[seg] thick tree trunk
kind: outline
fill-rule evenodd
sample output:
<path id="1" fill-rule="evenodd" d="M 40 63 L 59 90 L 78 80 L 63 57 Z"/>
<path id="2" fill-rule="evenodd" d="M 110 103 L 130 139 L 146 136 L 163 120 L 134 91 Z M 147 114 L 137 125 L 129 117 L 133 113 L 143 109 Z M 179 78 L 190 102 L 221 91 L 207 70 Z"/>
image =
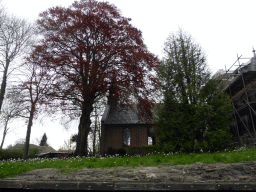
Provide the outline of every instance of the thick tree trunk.
<path id="1" fill-rule="evenodd" d="M 35 104 L 33 103 L 31 107 L 30 116 L 29 115 L 29 120 L 27 128 L 26 140 L 24 145 L 23 154 L 23 159 L 25 159 L 26 160 L 28 156 L 29 147 L 30 137 L 31 132 L 31 128 L 33 124 L 33 118 L 35 110 Z"/>
<path id="2" fill-rule="evenodd" d="M 87 156 L 88 154 L 87 144 L 88 136 L 90 129 L 91 122 L 90 119 L 90 115 L 92 111 L 92 105 L 90 105 L 90 106 L 82 110 L 82 114 L 80 118 L 80 122 L 78 128 L 78 133 L 77 144 L 76 148 L 75 155 L 83 156 Z"/>

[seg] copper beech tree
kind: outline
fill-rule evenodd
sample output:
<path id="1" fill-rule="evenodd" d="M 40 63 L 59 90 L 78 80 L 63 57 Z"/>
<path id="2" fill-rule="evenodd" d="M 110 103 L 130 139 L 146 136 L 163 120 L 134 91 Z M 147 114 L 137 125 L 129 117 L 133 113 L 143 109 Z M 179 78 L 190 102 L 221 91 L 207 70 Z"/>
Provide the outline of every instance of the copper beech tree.
<path id="1" fill-rule="evenodd" d="M 158 81 L 155 73 L 158 69 L 159 63 L 157 57 L 148 51 L 146 45 L 144 44 L 141 31 L 134 27 L 130 23 L 131 19 L 123 17 L 117 7 L 107 2 L 98 2 L 94 0 L 75 1 L 69 8 L 59 7 L 59 6 L 51 8 L 40 14 L 37 23 L 42 36 L 41 44 L 39 46 L 47 65 L 41 66 L 53 69 L 58 80 L 55 83 L 55 96 L 62 100 L 62 109 L 72 110 L 71 105 L 75 110 L 79 109 L 80 121 L 79 121 L 76 151 L 76 155 L 87 156 L 87 139 L 90 129 L 90 116 L 93 109 L 93 105 L 96 99 L 109 92 L 110 87 L 113 89 L 110 91 L 118 97 L 118 102 L 122 105 L 131 105 L 131 99 L 130 94 L 135 92 L 138 96 L 140 102 L 139 108 L 142 115 L 152 115 L 150 111 L 153 101 L 153 95 L 158 85 Z"/>

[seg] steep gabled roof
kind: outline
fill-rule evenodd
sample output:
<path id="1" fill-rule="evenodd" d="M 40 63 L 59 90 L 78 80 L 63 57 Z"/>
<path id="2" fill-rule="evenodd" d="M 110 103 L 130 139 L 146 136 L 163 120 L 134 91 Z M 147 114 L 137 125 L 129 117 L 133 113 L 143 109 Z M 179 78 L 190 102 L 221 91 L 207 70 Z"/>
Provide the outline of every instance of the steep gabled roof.
<path id="1" fill-rule="evenodd" d="M 105 109 L 104 113 L 102 117 L 102 123 L 107 124 L 140 124 L 144 122 L 140 122 L 139 118 L 138 117 L 138 113 L 136 109 L 132 109 L 128 108 L 126 109 L 118 107 L 112 107 L 109 105 L 107 105 Z"/>
<path id="2" fill-rule="evenodd" d="M 128 107 L 122 108 L 119 104 L 118 106 L 117 97 L 114 95 L 109 95 L 107 104 L 101 120 L 102 124 L 152 124 L 152 121 L 153 119 L 142 117 L 139 116 L 139 114 L 138 105 L 136 104 L 133 105 L 133 107 Z M 157 104 L 155 104 L 155 108 L 154 106 L 151 110 L 153 114 L 153 116 L 156 116 L 156 105 L 157 106 L 162 104 L 159 103 Z"/>

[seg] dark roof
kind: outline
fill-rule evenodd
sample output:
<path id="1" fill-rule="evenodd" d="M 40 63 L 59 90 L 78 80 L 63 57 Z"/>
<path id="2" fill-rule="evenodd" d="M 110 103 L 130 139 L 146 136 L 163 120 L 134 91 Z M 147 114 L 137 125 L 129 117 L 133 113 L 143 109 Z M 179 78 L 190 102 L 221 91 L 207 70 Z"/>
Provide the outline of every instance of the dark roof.
<path id="1" fill-rule="evenodd" d="M 150 121 L 145 121 L 140 119 L 139 116 L 137 108 L 135 106 L 132 108 L 123 108 L 116 106 L 118 107 L 110 107 L 113 105 L 107 105 L 105 109 L 104 113 L 102 117 L 102 123 L 107 124 L 138 124 L 153 123 Z"/>
<path id="2" fill-rule="evenodd" d="M 105 109 L 104 113 L 102 117 L 102 122 L 105 124 L 133 124 L 142 123 L 141 121 L 140 123 L 138 116 L 138 112 L 134 109 L 126 109 L 118 107 L 111 108 L 110 105 L 107 105 Z"/>

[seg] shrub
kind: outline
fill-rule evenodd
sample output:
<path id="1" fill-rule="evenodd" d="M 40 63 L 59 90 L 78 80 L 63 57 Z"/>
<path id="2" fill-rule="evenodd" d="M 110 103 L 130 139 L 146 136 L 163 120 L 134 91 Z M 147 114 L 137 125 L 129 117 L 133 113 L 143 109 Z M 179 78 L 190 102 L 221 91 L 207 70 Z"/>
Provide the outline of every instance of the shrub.
<path id="1" fill-rule="evenodd" d="M 229 133 L 228 128 L 225 130 L 219 130 L 208 132 L 206 132 L 206 140 L 207 138 L 206 144 L 207 150 L 216 151 L 220 151 L 226 149 L 232 141 L 232 135 Z"/>
<path id="2" fill-rule="evenodd" d="M 39 148 L 31 148 L 30 150 L 29 148 L 28 154 L 28 158 L 35 158 L 38 156 L 36 155 L 40 153 L 40 152 Z"/>
<path id="3" fill-rule="evenodd" d="M 0 160 L 17 159 L 22 158 L 23 154 L 23 149 L 0 149 Z M 40 152 L 38 148 L 31 148 L 30 150 L 29 148 L 28 154 L 28 158 L 35 158 L 37 154 L 41 153 Z"/>
<path id="4" fill-rule="evenodd" d="M 111 156 L 116 154 L 116 150 L 111 147 L 109 147 L 107 151 L 107 155 L 111 155 Z"/>
<path id="5" fill-rule="evenodd" d="M 126 150 L 124 148 L 120 148 L 118 149 L 117 149 L 116 153 L 120 155 L 118 156 L 124 156 L 126 154 Z"/>
<path id="6" fill-rule="evenodd" d="M 1 149 L 0 152 L 0 160 L 3 160 L 12 159 L 10 158 L 15 159 L 22 158 L 23 151 L 20 149 Z"/>
<path id="7" fill-rule="evenodd" d="M 149 153 L 160 152 L 160 148 L 156 145 L 147 145 L 142 147 L 146 148 L 145 149 L 145 153 L 148 154 Z"/>

